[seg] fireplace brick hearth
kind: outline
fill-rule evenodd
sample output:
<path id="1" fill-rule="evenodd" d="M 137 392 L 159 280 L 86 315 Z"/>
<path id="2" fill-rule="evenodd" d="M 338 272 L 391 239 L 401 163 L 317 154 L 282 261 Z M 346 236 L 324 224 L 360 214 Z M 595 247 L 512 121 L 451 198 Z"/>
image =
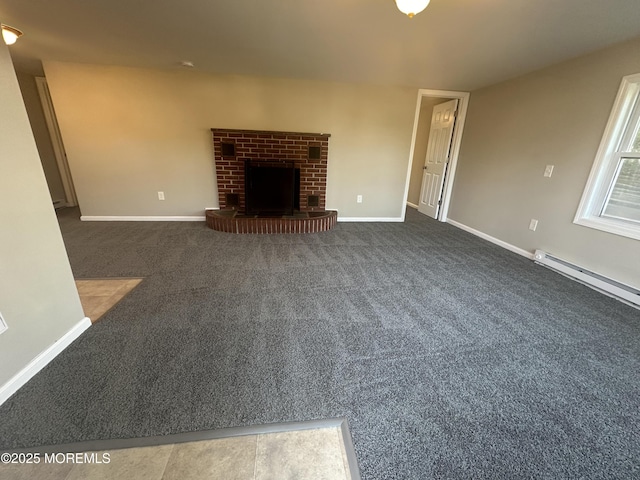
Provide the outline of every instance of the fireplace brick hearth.
<path id="1" fill-rule="evenodd" d="M 313 212 L 301 213 L 291 217 L 248 217 L 241 215 L 236 215 L 237 211 L 227 210 L 207 210 L 206 215 L 207 225 L 213 230 L 230 233 L 249 234 L 278 234 L 301 233 L 316 233 L 329 230 L 335 226 L 337 219 L 337 211 Z"/>
<path id="2" fill-rule="evenodd" d="M 244 130 L 212 128 L 216 174 L 220 211 L 207 211 L 207 222 L 210 227 L 216 230 L 240 233 L 290 233 L 322 231 L 334 227 L 337 212 L 325 212 L 329 134 L 317 133 Z M 263 218 L 255 221 L 245 215 L 245 160 L 250 160 L 252 164 L 263 162 L 292 162 L 299 173 L 299 197 L 296 202 L 296 215 L 285 220 Z"/>

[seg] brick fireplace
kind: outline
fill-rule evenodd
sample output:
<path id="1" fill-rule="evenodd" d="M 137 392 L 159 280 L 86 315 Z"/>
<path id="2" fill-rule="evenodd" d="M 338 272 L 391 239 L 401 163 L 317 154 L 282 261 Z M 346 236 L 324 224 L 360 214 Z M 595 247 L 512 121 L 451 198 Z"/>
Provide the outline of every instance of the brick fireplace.
<path id="1" fill-rule="evenodd" d="M 249 159 L 253 162 L 261 162 L 286 161 L 293 162 L 300 173 L 299 194 L 299 212 L 318 212 L 325 211 L 327 167 L 329 134 L 221 129 L 212 129 L 220 210 L 230 209 L 245 212 L 244 160 Z"/>
<path id="2" fill-rule="evenodd" d="M 212 128 L 212 132 L 220 210 L 207 212 L 207 222 L 211 228 L 222 231 L 241 233 L 311 233 L 330 229 L 336 224 L 337 212 L 325 212 L 329 134 L 315 133 L 242 130 Z M 295 167 L 299 181 L 296 179 L 295 208 L 294 215 L 287 218 L 273 220 L 246 215 L 245 180 L 245 164 L 248 160 L 252 165 L 263 164 L 286 163 Z"/>

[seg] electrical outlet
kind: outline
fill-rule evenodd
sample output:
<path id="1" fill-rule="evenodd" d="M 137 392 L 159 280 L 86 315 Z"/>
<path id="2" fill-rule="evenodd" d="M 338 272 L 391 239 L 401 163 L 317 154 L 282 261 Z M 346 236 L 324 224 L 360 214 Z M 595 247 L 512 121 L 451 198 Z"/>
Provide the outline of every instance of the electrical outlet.
<path id="1" fill-rule="evenodd" d="M 544 177 L 551 177 L 553 172 L 554 166 L 555 165 L 547 165 L 544 172 Z"/>
<path id="2" fill-rule="evenodd" d="M 165 200 L 165 195 L 163 191 L 158 191 L 158 199 L 161 200 Z"/>
<path id="3" fill-rule="evenodd" d="M 357 203 L 362 203 L 363 201 L 363 196 L 361 195 L 357 195 Z"/>
<path id="4" fill-rule="evenodd" d="M 536 231 L 538 223 L 538 220 L 536 219 L 531 219 L 529 226 L 529 229 L 533 231 Z"/>

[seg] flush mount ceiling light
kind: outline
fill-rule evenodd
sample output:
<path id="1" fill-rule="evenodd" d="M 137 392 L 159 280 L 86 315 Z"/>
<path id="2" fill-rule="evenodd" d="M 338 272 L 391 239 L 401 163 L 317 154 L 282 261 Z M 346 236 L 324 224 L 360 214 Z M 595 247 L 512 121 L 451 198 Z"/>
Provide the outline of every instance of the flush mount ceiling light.
<path id="1" fill-rule="evenodd" d="M 0 24 L 2 32 L 2 36 L 6 45 L 13 45 L 19 37 L 23 35 L 23 32 L 16 28 L 4 24 Z"/>
<path id="2" fill-rule="evenodd" d="M 431 0 L 395 0 L 397 6 L 399 10 L 409 16 L 409 18 L 413 18 L 417 14 L 423 11 L 427 7 Z"/>

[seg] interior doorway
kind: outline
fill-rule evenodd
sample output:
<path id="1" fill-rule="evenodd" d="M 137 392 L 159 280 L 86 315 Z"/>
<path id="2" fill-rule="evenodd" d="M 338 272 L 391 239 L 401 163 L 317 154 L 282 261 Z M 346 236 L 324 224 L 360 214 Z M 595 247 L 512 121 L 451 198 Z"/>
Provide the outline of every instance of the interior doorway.
<path id="1" fill-rule="evenodd" d="M 410 153 L 410 158 L 404 197 L 403 220 L 408 206 L 418 209 L 423 213 L 443 222 L 447 220 L 450 201 L 469 98 L 469 92 L 420 89 L 418 94 Z M 451 128 L 448 132 L 440 125 L 432 131 L 432 116 L 436 105 L 454 105 L 453 118 L 448 120 Z M 439 165 L 434 159 L 433 154 L 444 155 Z M 426 204 L 419 209 L 421 202 Z M 431 139 L 431 133 L 436 136 Z"/>
<path id="2" fill-rule="evenodd" d="M 78 205 L 77 198 L 68 162 L 51 97 L 45 77 L 35 77 L 36 84 L 44 117 L 46 124 L 53 153 L 55 158 L 64 192 L 64 202 L 57 205 L 53 202 L 56 207 L 70 207 Z"/>

